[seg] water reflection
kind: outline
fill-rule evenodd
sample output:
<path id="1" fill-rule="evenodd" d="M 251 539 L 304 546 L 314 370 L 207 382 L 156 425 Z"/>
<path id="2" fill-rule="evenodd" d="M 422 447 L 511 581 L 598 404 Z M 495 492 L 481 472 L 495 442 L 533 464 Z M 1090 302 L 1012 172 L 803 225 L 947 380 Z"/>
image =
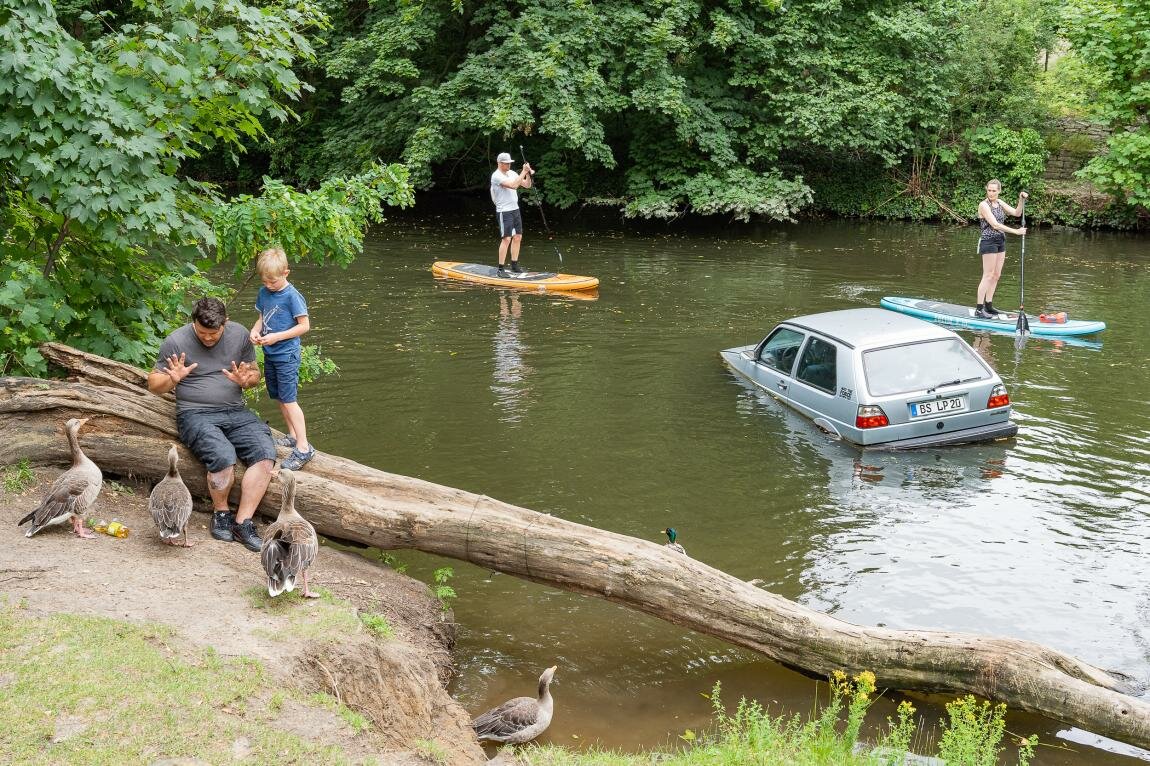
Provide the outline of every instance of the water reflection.
<path id="1" fill-rule="evenodd" d="M 499 419 L 510 424 L 520 423 L 524 415 L 525 394 L 528 388 L 523 381 L 530 370 L 523 360 L 525 348 L 520 336 L 520 322 L 522 315 L 522 307 L 519 293 L 501 290 L 499 297 L 499 315 L 493 345 L 493 381 L 491 389 L 496 399 L 495 404 L 499 411 Z"/>

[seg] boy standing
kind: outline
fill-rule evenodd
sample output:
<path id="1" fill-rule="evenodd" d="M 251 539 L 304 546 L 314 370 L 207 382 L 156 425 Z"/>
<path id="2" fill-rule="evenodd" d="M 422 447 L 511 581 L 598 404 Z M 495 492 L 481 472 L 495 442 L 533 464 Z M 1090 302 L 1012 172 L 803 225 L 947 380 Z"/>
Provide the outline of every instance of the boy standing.
<path id="1" fill-rule="evenodd" d="M 250 341 L 264 348 L 264 377 L 270 398 L 277 400 L 289 434 L 277 441 L 277 446 L 293 447 L 292 452 L 281 464 L 282 469 L 299 470 L 314 457 L 316 451 L 307 438 L 304 414 L 297 402 L 297 393 L 301 354 L 300 336 L 309 331 L 310 325 L 306 303 L 299 291 L 287 281 L 289 270 L 285 252 L 280 248 L 269 248 L 261 253 L 257 261 L 257 268 L 263 284 L 259 291 L 256 306 L 259 316 L 250 332 Z"/>

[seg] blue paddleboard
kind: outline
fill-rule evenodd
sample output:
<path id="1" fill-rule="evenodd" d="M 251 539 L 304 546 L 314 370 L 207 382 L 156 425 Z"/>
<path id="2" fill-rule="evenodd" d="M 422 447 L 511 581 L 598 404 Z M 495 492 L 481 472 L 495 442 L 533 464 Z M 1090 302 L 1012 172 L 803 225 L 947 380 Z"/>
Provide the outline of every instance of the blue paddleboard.
<path id="1" fill-rule="evenodd" d="M 884 308 L 928 320 L 952 326 L 995 331 L 1013 334 L 1016 329 L 1017 313 L 1001 313 L 998 319 L 984 319 L 975 317 L 972 307 L 918 298 L 896 297 L 884 297 L 879 304 Z M 1098 333 L 1106 329 L 1106 324 L 1101 321 L 1068 320 L 1062 323 L 1042 322 L 1037 315 L 1026 314 L 1031 335 L 1047 337 L 1063 337 L 1087 335 Z"/>

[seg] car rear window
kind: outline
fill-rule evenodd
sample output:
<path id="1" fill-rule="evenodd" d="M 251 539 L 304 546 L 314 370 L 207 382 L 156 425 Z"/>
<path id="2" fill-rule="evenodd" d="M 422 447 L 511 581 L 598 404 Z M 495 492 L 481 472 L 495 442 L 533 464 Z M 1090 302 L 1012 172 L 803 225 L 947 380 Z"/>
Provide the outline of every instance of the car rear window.
<path id="1" fill-rule="evenodd" d="M 975 353 L 958 338 L 950 338 L 921 342 L 872 350 L 863 353 L 863 364 L 869 392 L 873 396 L 885 396 L 932 388 L 947 383 L 985 380 L 991 377 Z"/>

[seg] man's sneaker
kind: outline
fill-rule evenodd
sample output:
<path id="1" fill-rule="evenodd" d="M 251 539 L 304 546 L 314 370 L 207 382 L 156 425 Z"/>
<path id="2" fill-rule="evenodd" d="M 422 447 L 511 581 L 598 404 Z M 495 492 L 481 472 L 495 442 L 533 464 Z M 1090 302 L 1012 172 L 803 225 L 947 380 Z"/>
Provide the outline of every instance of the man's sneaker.
<path id="1" fill-rule="evenodd" d="M 293 448 L 296 446 L 296 442 L 295 438 L 286 434 L 275 440 L 275 445 L 278 447 L 286 447 Z"/>
<path id="2" fill-rule="evenodd" d="M 233 541 L 234 537 L 232 529 L 234 525 L 234 514 L 227 511 L 215 511 L 213 513 L 210 534 L 215 539 L 223 541 Z"/>
<path id="3" fill-rule="evenodd" d="M 521 268 L 518 261 L 513 261 L 511 264 L 511 271 L 516 274 L 523 273 L 524 270 Z"/>
<path id="4" fill-rule="evenodd" d="M 262 541 L 257 532 L 253 520 L 249 519 L 241 523 L 237 524 L 233 524 L 232 531 L 235 540 L 239 542 L 252 552 L 259 552 L 262 547 Z"/>
<path id="5" fill-rule="evenodd" d="M 314 457 L 317 452 L 313 445 L 306 453 L 301 452 L 297 449 L 293 449 L 289 457 L 282 461 L 281 467 L 293 471 L 299 470 Z"/>

